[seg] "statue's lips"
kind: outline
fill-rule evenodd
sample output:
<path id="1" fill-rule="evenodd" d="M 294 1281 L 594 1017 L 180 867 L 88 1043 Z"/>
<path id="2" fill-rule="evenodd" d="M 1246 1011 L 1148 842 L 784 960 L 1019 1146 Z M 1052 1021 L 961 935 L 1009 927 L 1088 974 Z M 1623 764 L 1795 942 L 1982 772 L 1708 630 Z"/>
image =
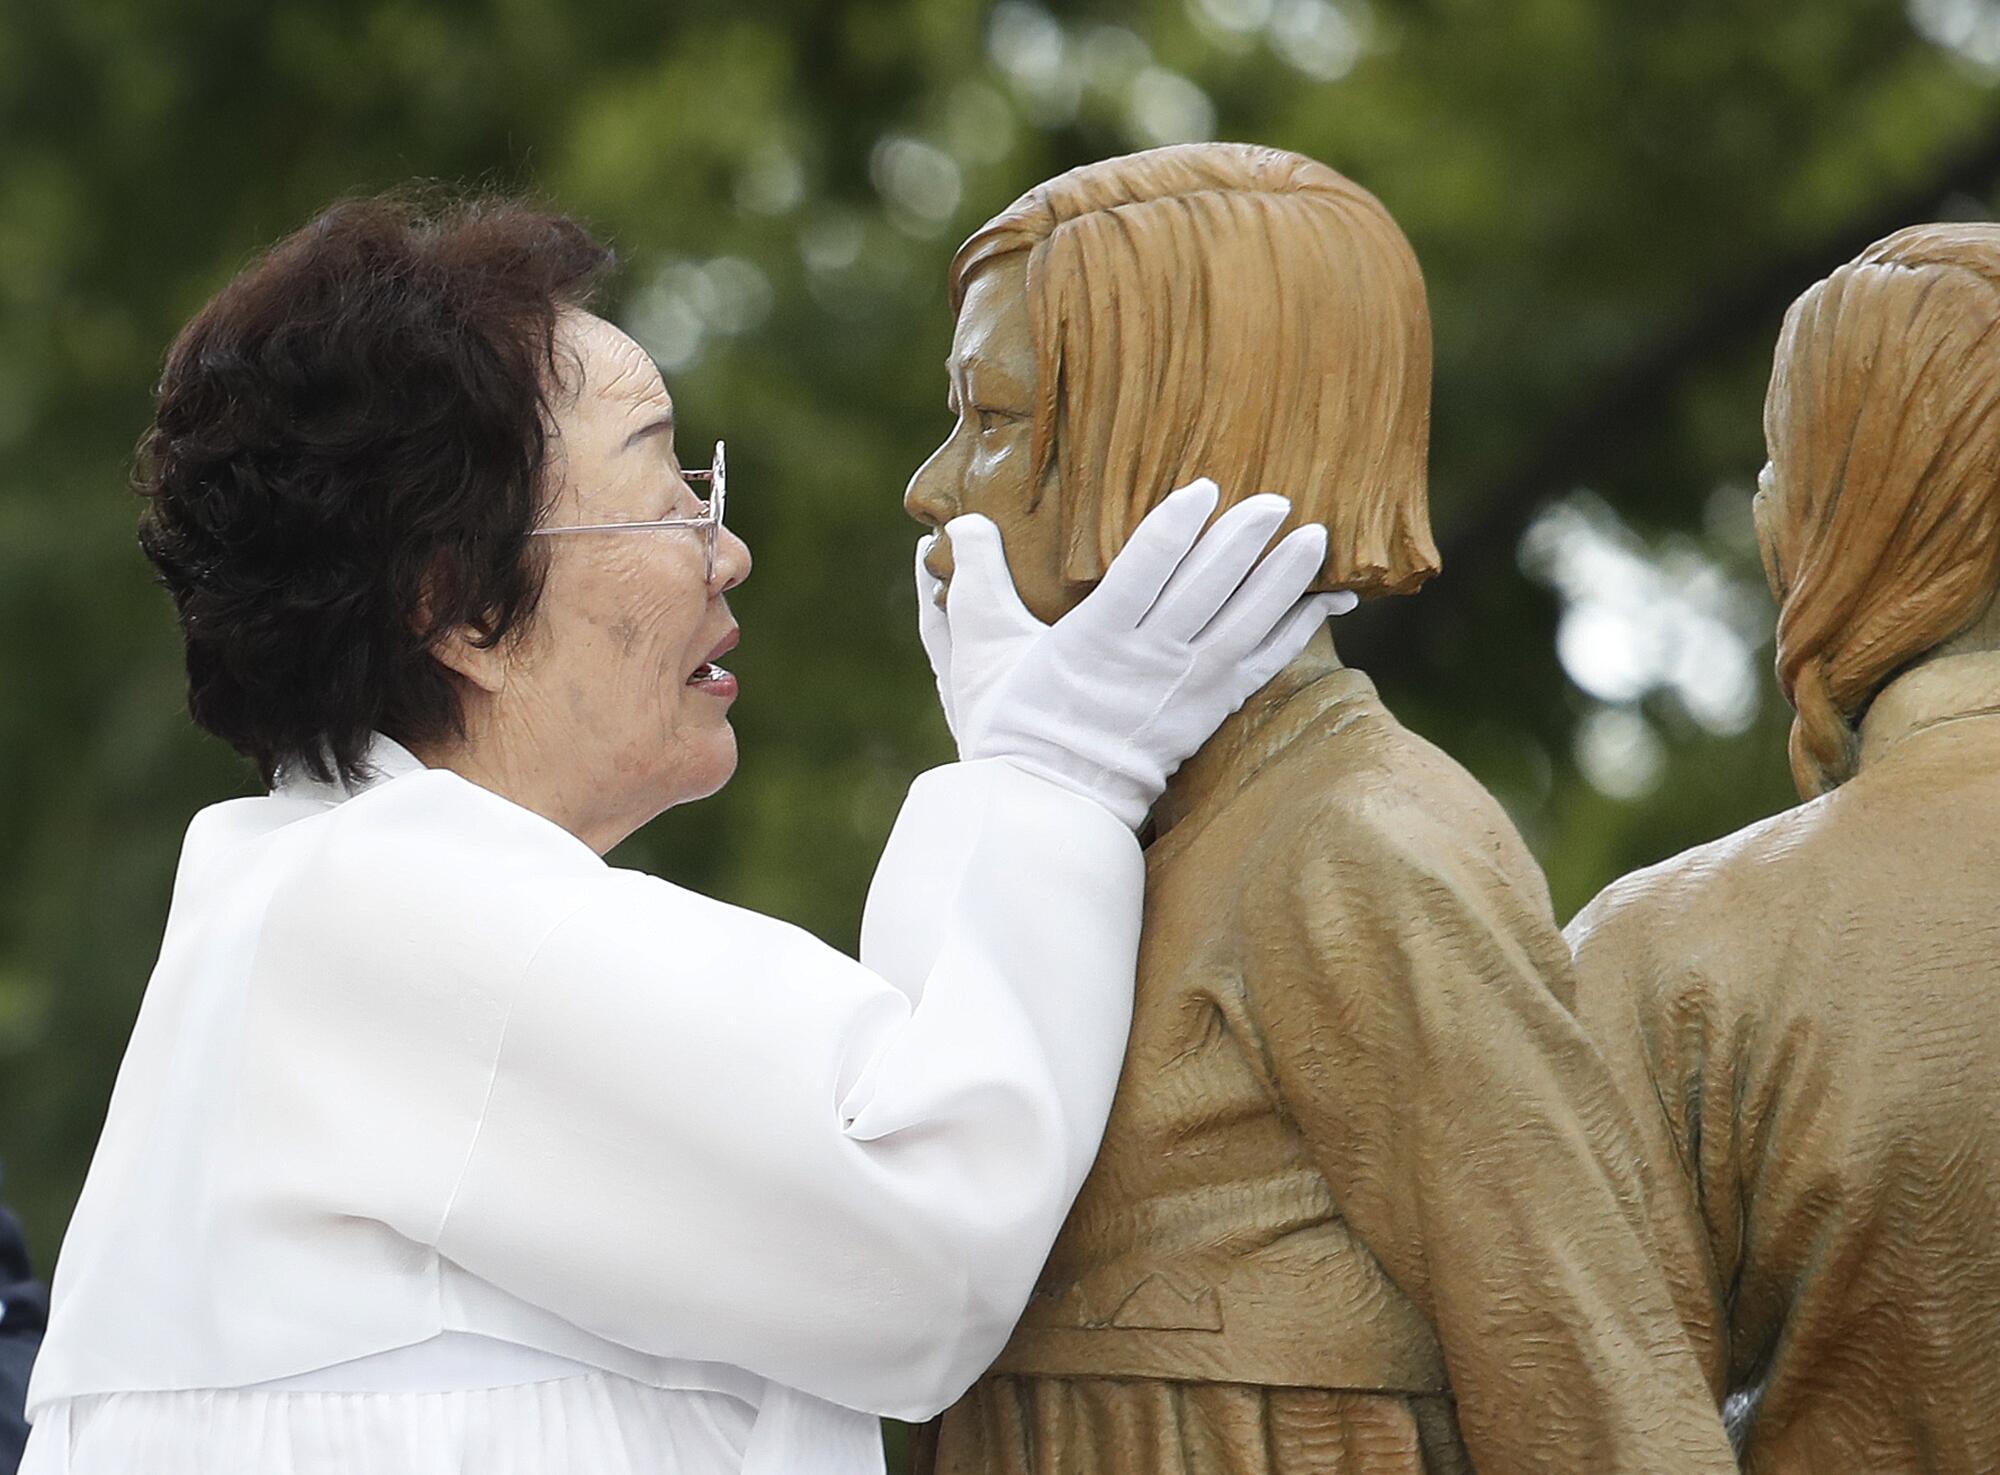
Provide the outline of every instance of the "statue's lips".
<path id="1" fill-rule="evenodd" d="M 947 533 L 940 531 L 935 536 L 923 560 L 925 569 L 940 582 L 934 599 L 940 608 L 944 608 L 946 595 L 955 567 Z"/>

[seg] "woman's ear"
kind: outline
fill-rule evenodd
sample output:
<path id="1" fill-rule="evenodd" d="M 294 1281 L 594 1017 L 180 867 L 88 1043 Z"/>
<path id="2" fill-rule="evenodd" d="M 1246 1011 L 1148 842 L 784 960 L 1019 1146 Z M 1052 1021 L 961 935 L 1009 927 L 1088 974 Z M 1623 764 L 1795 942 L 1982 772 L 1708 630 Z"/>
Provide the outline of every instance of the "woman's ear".
<path id="1" fill-rule="evenodd" d="M 416 609 L 409 618 L 413 634 L 428 638 L 428 652 L 440 664 L 478 690 L 494 695 L 504 688 L 511 640 L 488 642 L 479 628 L 465 623 L 442 631 L 434 629 L 434 612 L 439 602 L 437 591 L 443 575 L 439 565 L 434 563 L 424 578 Z"/>
<path id="2" fill-rule="evenodd" d="M 472 686 L 490 695 L 498 694 L 506 684 L 510 642 L 505 640 L 489 645 L 482 644 L 480 632 L 469 626 L 459 626 L 434 638 L 429 651 L 434 659 Z"/>

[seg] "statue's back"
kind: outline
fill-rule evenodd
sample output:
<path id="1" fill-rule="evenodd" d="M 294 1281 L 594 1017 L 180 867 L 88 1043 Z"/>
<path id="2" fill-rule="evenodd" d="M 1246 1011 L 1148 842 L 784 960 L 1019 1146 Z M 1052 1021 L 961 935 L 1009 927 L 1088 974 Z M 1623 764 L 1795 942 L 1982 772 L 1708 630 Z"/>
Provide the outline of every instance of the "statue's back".
<path id="1" fill-rule="evenodd" d="M 2000 917 L 1991 903 L 2000 850 L 2000 658 L 1982 653 L 1910 672 L 1875 701 L 1858 773 L 1823 798 L 1619 882 L 1575 921 L 1581 1012 L 1634 1101 L 1657 1102 L 1648 1167 L 1670 1226 L 1660 1235 L 1676 1290 L 1717 1383 L 1737 1392 L 1731 1406 L 1749 1471 L 1866 1469 L 1892 1475 L 2000 1470 L 2000 1405 L 1992 1398 L 2000 1338 Z"/>

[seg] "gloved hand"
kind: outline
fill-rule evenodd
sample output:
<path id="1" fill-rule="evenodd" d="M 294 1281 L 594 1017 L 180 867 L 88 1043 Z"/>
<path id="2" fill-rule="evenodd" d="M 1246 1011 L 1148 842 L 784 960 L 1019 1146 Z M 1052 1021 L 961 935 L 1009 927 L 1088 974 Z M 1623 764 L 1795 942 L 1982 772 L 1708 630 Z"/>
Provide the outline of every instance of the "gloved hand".
<path id="1" fill-rule="evenodd" d="M 1234 506 L 1203 536 L 1220 494 L 1205 478 L 1171 494 L 1141 523 L 1090 595 L 1053 625 L 1044 624 L 1022 605 L 1008 571 L 998 528 L 983 515 L 963 515 L 948 523 L 956 567 L 943 612 L 935 606 L 936 581 L 921 563 L 930 539 L 919 544 L 917 570 L 920 629 L 961 759 L 1003 757 L 1099 802 L 1137 830 L 1172 774 L 1238 707 L 1295 657 L 1327 616 L 1355 607 L 1351 593 L 1302 597 L 1323 562 L 1327 533 L 1318 524 L 1299 529 L 1257 560 L 1291 509 L 1286 498 L 1264 493 Z"/>

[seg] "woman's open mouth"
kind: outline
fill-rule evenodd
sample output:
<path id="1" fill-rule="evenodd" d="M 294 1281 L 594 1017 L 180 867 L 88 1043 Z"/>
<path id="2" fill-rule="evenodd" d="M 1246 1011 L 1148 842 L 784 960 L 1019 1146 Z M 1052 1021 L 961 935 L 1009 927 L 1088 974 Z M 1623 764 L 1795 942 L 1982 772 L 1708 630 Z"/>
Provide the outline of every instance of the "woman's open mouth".
<path id="1" fill-rule="evenodd" d="M 705 660 L 686 678 L 685 685 L 712 695 L 734 698 L 738 691 L 738 681 L 735 675 L 718 664 L 719 659 L 740 642 L 740 630 L 733 627 Z"/>

